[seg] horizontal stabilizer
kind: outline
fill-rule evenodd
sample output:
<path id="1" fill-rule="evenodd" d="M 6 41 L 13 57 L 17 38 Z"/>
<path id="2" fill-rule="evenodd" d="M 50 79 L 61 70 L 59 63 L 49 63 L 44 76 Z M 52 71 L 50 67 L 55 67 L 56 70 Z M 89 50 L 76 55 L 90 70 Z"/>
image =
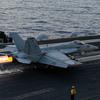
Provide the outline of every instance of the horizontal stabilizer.
<path id="1" fill-rule="evenodd" d="M 29 59 L 24 58 L 26 59 L 23 58 L 16 58 L 17 61 L 24 64 L 31 64 L 32 61 Z"/>

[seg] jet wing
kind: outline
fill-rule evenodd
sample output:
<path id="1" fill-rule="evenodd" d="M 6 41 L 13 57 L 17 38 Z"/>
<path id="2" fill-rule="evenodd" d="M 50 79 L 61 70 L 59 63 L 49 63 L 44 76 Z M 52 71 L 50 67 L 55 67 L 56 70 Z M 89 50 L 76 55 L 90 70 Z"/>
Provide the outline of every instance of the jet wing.
<path id="1" fill-rule="evenodd" d="M 71 59 L 62 53 L 57 51 L 52 51 L 50 52 L 49 52 L 43 56 L 41 58 L 38 62 L 44 64 L 51 65 L 57 67 L 63 68 L 67 68 L 71 65 L 76 65 L 81 64 Z"/>
<path id="2" fill-rule="evenodd" d="M 68 49 L 69 48 L 65 49 L 60 49 L 60 53 L 61 52 L 65 54 L 77 52 L 79 50 L 76 48 L 72 48 Z"/>
<path id="3" fill-rule="evenodd" d="M 65 54 L 73 53 L 78 51 L 78 49 L 76 48 L 69 48 L 65 49 L 59 48 L 60 49 L 54 48 L 53 49 L 47 48 L 46 49 L 44 48 L 41 49 L 45 52 L 54 51 L 54 50 L 59 51 Z"/>

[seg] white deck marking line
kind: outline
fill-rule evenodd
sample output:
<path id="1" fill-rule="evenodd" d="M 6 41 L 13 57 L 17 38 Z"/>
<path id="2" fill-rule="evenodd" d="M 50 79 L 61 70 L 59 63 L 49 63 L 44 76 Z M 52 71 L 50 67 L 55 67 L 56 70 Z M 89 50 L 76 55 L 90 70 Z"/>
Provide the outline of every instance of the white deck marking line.
<path id="1" fill-rule="evenodd" d="M 81 40 L 84 41 L 85 43 L 89 43 L 100 42 L 100 39 L 92 39 L 90 40 Z"/>
<path id="2" fill-rule="evenodd" d="M 98 55 L 94 56 L 84 57 L 77 59 L 77 60 L 81 62 L 85 62 L 89 61 L 98 60 L 100 59 L 100 55 Z"/>
<path id="3" fill-rule="evenodd" d="M 24 99 L 28 97 L 39 95 L 43 94 L 48 93 L 55 90 L 54 88 L 46 88 L 48 89 L 43 89 L 31 92 L 26 93 L 15 97 L 12 97 L 11 100 L 20 100 Z"/>

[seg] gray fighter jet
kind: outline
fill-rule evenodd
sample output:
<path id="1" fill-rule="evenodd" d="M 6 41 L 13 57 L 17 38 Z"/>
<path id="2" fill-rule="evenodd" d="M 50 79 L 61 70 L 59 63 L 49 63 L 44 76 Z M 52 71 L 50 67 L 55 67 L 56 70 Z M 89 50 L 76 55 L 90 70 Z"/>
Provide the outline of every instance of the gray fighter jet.
<path id="1" fill-rule="evenodd" d="M 35 38 L 27 38 L 27 40 L 25 41 L 16 33 L 10 33 L 10 36 L 13 38 L 15 46 L 16 46 L 16 48 L 14 47 L 13 49 L 9 47 L 9 48 L 8 52 L 9 50 L 13 56 L 18 62 L 26 64 L 29 64 L 33 62 L 34 63 L 39 63 L 53 66 L 57 67 L 66 68 L 70 66 L 81 64 L 82 63 L 77 62 L 77 61 L 72 59 L 66 55 L 64 54 L 69 53 L 70 53 L 78 51 L 87 51 L 97 49 L 97 47 L 89 44 L 86 44 L 80 41 L 74 41 L 66 43 L 60 44 L 56 44 L 48 47 L 44 47 L 40 48 Z"/>
<path id="2" fill-rule="evenodd" d="M 57 67 L 66 68 L 70 66 L 71 65 L 75 65 L 80 64 L 80 63 L 76 61 L 71 59 L 63 53 L 58 51 L 58 50 L 55 49 L 50 51 L 49 49 L 49 51 L 43 50 L 40 48 L 35 38 L 28 38 L 25 42 L 18 34 L 14 33 L 10 33 L 10 35 L 13 39 L 14 40 L 14 44 L 15 44 L 17 49 L 16 52 L 12 52 L 13 55 L 18 62 L 26 64 L 29 64 L 33 62 L 33 63 L 37 63 L 49 65 Z"/>

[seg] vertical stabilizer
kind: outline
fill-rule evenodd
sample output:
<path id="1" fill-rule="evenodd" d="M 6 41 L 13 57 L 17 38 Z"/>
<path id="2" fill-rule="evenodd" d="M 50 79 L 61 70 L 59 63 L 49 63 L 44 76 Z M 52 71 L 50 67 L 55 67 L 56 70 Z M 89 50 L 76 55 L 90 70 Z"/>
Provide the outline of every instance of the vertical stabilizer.
<path id="1" fill-rule="evenodd" d="M 31 59 L 32 60 L 35 62 L 39 60 L 41 56 L 41 54 L 42 54 L 38 44 L 36 40 L 34 39 L 36 38 L 28 38 L 25 43 L 24 51 L 28 56 L 29 54 L 29 56 Z"/>
<path id="2" fill-rule="evenodd" d="M 23 51 L 24 49 L 25 41 L 19 36 L 17 32 L 11 32 L 10 35 L 11 38 L 13 39 L 16 46 L 18 50 L 19 51 Z"/>

